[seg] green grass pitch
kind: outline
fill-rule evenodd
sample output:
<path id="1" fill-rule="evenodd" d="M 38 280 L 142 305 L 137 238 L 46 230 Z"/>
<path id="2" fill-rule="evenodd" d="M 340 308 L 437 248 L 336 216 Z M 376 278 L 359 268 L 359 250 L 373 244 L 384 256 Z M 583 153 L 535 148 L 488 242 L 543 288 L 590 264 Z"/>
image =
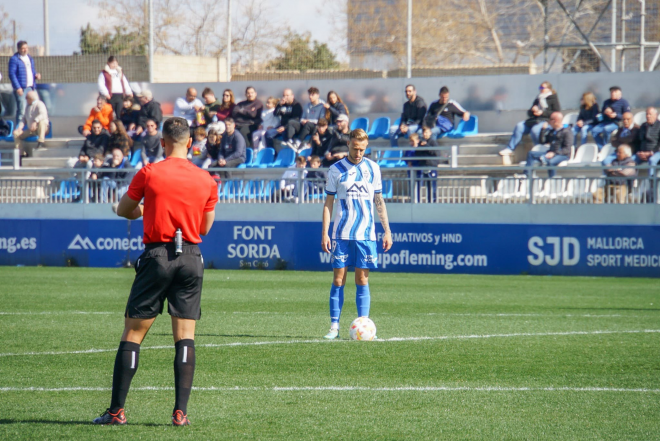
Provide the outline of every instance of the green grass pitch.
<path id="1" fill-rule="evenodd" d="M 201 319 L 197 327 L 197 369 L 189 409 L 192 427 L 176 428 L 169 425 L 173 402 L 173 348 L 169 316 L 159 317 L 143 344 L 139 365 L 126 406 L 127 427 L 95 427 L 88 423 L 109 405 L 113 360 L 123 324 L 123 311 L 134 273 L 131 269 L 0 268 L 0 439 L 413 439 L 660 439 L 660 291 L 657 280 L 637 279 L 397 274 L 372 273 L 372 317 L 378 328 L 379 342 L 349 342 L 348 325 L 356 315 L 352 274 L 347 285 L 340 342 L 322 341 L 330 325 L 327 307 L 331 273 L 209 270 L 205 274 Z"/>

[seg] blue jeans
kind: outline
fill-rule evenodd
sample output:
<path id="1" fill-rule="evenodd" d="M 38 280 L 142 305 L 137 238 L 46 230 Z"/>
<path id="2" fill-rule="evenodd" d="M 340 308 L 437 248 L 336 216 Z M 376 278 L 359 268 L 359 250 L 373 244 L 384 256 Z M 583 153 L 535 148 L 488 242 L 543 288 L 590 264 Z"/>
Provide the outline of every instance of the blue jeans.
<path id="1" fill-rule="evenodd" d="M 594 125 L 590 125 L 586 124 L 581 127 L 581 128 L 576 125 L 573 126 L 572 129 L 574 135 L 576 139 L 578 139 L 578 135 L 579 133 L 580 145 L 581 145 L 586 143 L 587 139 L 588 133 L 592 131 L 594 127 Z"/>
<path id="2" fill-rule="evenodd" d="M 655 171 L 657 166 L 660 161 L 660 152 L 656 152 L 649 158 L 648 163 L 650 167 L 649 174 L 651 177 L 655 175 Z M 633 157 L 632 157 L 635 161 L 637 165 L 643 164 L 644 161 L 642 161 L 636 156 L 638 155 L 633 155 Z"/>
<path id="3" fill-rule="evenodd" d="M 570 157 L 563 155 L 557 155 L 557 154 L 550 159 L 540 159 L 546 156 L 547 152 L 535 151 L 529 151 L 527 158 L 527 166 L 534 165 L 539 162 L 542 165 L 552 166 L 556 166 L 562 162 L 568 160 Z M 550 178 L 554 177 L 557 171 L 553 170 L 548 170 L 548 174 Z M 527 173 L 527 170 L 524 172 Z"/>
<path id="4" fill-rule="evenodd" d="M 408 125 L 408 130 L 405 135 L 401 132 L 399 127 L 394 128 L 394 127 L 390 128 L 390 141 L 391 147 L 398 147 L 398 138 L 404 136 L 408 134 L 417 132 L 421 128 L 416 124 Z"/>
<path id="5" fill-rule="evenodd" d="M 602 161 L 602 165 L 605 166 L 611 165 L 612 163 L 616 158 L 616 154 L 613 154 L 608 156 Z M 634 159 L 637 160 L 636 156 Z"/>
<path id="6" fill-rule="evenodd" d="M 440 138 L 450 132 L 448 131 L 441 131 L 440 127 L 436 126 L 432 128 L 432 139 L 436 139 Z"/>
<path id="7" fill-rule="evenodd" d="M 19 96 L 15 89 L 14 91 L 14 95 L 16 102 L 16 128 L 18 125 L 23 118 L 27 106 L 26 95 L 29 91 L 35 90 L 34 87 L 27 87 L 23 89 L 23 94 Z"/>
<path id="8" fill-rule="evenodd" d="M 605 122 L 597 125 L 592 128 L 592 135 L 595 141 L 598 146 L 599 150 L 603 148 L 603 146 L 609 142 L 610 136 L 612 132 L 618 128 L 618 124 L 613 122 Z"/>
<path id="9" fill-rule="evenodd" d="M 520 121 L 515 127 L 511 138 L 508 145 L 508 149 L 514 150 L 521 141 L 523 136 L 524 135 L 529 133 L 531 136 L 534 145 L 539 144 L 540 134 L 544 123 L 539 123 L 535 125 L 530 128 L 524 121 Z"/>
<path id="10" fill-rule="evenodd" d="M 426 186 L 427 192 L 427 203 L 436 203 L 437 183 L 437 170 L 431 170 L 427 171 L 421 170 L 416 170 L 416 185 L 417 189 L 416 194 L 416 202 L 420 202 L 421 194 L 421 189 Z"/>

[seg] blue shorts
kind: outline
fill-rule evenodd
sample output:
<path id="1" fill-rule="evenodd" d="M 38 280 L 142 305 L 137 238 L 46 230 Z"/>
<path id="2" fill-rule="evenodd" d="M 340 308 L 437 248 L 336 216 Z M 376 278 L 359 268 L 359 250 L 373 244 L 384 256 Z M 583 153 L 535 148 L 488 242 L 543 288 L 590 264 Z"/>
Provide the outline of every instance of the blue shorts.
<path id="1" fill-rule="evenodd" d="M 332 268 L 338 268 L 353 267 L 365 269 L 377 269 L 377 245 L 376 241 L 362 240 L 346 240 L 338 239 L 332 241 Z"/>

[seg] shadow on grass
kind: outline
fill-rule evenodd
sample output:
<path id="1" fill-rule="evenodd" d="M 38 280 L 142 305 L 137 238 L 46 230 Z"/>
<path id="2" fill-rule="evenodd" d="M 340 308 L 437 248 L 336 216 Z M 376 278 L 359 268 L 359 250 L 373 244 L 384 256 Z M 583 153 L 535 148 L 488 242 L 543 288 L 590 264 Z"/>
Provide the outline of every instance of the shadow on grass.
<path id="1" fill-rule="evenodd" d="M 318 336 L 305 336 L 297 335 L 299 336 L 285 335 L 269 335 L 247 334 L 215 334 L 195 333 L 196 337 L 200 336 L 209 337 L 216 337 L 239 338 L 281 338 L 304 339 L 309 339 L 318 338 Z M 153 333 L 149 335 L 166 336 L 171 336 L 171 333 Z"/>
<path id="2" fill-rule="evenodd" d="M 0 425 L 13 424 L 34 424 L 57 425 L 84 425 L 95 426 L 89 421 L 60 421 L 56 420 L 34 419 L 19 420 L 9 419 L 0 419 Z M 162 427 L 160 426 L 172 426 L 172 424 L 168 424 L 146 423 L 132 423 L 128 422 L 126 426 Z"/>

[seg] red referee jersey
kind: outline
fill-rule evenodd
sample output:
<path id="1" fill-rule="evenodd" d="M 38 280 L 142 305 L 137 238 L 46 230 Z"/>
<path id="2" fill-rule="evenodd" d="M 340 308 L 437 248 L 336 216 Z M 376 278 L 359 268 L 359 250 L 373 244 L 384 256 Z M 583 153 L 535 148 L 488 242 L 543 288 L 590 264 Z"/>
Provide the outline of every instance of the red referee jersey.
<path id="1" fill-rule="evenodd" d="M 204 213 L 213 211 L 218 200 L 216 183 L 211 177 L 207 171 L 200 169 L 186 159 L 170 157 L 158 163 L 145 165 L 134 177 L 127 193 L 132 200 L 139 201 L 144 198 L 143 222 L 144 226 L 144 243 L 165 242 L 173 242 L 177 227 L 182 230 L 183 239 L 189 242 L 196 243 L 201 243 L 200 232 Z"/>

